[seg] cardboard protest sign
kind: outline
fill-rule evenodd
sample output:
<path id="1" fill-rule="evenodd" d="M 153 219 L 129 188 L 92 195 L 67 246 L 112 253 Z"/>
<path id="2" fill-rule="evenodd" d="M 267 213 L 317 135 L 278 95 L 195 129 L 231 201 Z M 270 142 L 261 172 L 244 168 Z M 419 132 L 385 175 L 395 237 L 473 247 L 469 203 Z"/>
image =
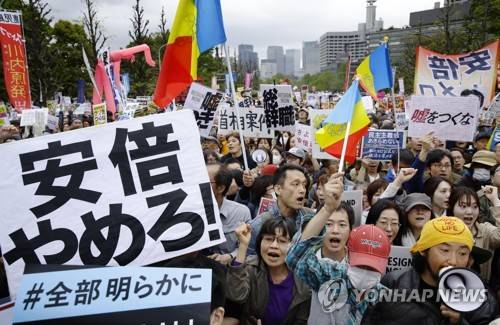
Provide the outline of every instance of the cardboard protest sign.
<path id="1" fill-rule="evenodd" d="M 390 272 L 398 270 L 405 270 L 409 269 L 413 266 L 413 262 L 412 257 L 410 251 L 410 247 L 398 246 L 391 246 L 391 249 L 386 272 Z"/>
<path id="2" fill-rule="evenodd" d="M 198 131 L 192 111 L 184 110 L 167 114 L 153 115 L 104 125 L 100 127 L 86 128 L 24 140 L 0 147 L 0 180 L 0 197 L 10 197 L 3 202 L 3 213 L 0 217 L 0 239 L 11 295 L 16 292 L 25 264 L 88 265 L 146 265 L 225 242 L 216 201 L 213 197 L 210 182 L 202 154 Z"/>
<path id="3" fill-rule="evenodd" d="M 422 47 L 417 47 L 415 74 L 414 93 L 419 95 L 434 96 L 444 96 L 455 97 L 477 93 L 484 97 L 484 102 L 480 103 L 481 107 L 488 107 L 495 94 L 495 87 L 497 80 L 497 63 L 499 59 L 499 55 L 498 50 L 500 42 L 498 40 L 486 46 L 473 52 L 454 55 L 447 55 L 431 51 Z"/>
<path id="4" fill-rule="evenodd" d="M 268 127 L 278 131 L 288 131 L 293 132 L 295 121 L 295 115 L 294 104 L 292 96 L 292 89 L 290 85 L 272 85 L 262 84 L 260 87 L 260 95 L 263 101 L 263 104 L 266 121 Z"/>
<path id="5" fill-rule="evenodd" d="M 259 215 L 267 211 L 268 211 L 269 207 L 276 202 L 276 200 L 263 197 L 262 197 L 259 205 L 257 215 Z"/>
<path id="6" fill-rule="evenodd" d="M 307 151 L 312 148 L 312 138 L 313 136 L 311 130 L 311 126 L 309 125 L 305 125 L 297 122 L 295 125 L 295 132 L 296 146 L 303 149 Z"/>
<path id="7" fill-rule="evenodd" d="M 331 159 L 338 160 L 338 159 L 329 154 L 322 150 L 318 143 L 317 143 L 315 138 L 315 134 L 321 127 L 322 122 L 328 115 L 333 109 L 324 110 L 309 110 L 309 114 L 311 126 L 310 133 L 311 131 L 312 151 L 312 157 L 318 159 Z"/>
<path id="8" fill-rule="evenodd" d="M 213 125 L 213 121 L 215 116 L 215 113 L 224 95 L 220 92 L 196 83 L 192 83 L 184 105 L 184 109 L 189 109 L 193 110 L 201 136 L 205 137 L 209 136 L 210 131 Z"/>
<path id="9" fill-rule="evenodd" d="M 13 324 L 49 324 L 53 325 L 64 324 L 122 324 L 126 325 L 149 324 L 208 324 L 210 319 L 211 283 L 212 270 L 206 269 L 139 267 L 130 266 L 126 267 L 111 267 L 91 268 L 24 274 L 14 308 Z"/>
<path id="10" fill-rule="evenodd" d="M 462 97 L 443 97 L 421 96 L 412 96 L 410 103 L 410 117 L 408 131 L 408 136 L 418 138 L 422 137 L 430 132 L 434 132 L 434 136 L 442 140 L 459 141 L 469 142 L 473 140 L 478 118 L 479 101 L 476 96 Z"/>
<path id="11" fill-rule="evenodd" d="M 361 223 L 362 214 L 363 206 L 363 191 L 361 190 L 346 190 L 348 191 L 344 191 L 341 197 L 341 201 L 346 203 L 352 207 L 354 211 L 355 215 L 355 226 L 359 226 Z"/>
<path id="12" fill-rule="evenodd" d="M 92 107 L 94 125 L 99 125 L 106 124 L 107 122 L 107 113 L 106 104 L 105 102 L 100 104 L 94 105 Z"/>
<path id="13" fill-rule="evenodd" d="M 368 134 L 362 138 L 362 157 L 367 157 L 372 159 L 381 161 L 390 160 L 393 154 L 397 153 L 398 147 L 403 150 L 406 146 L 406 139 L 405 132 L 394 130 L 387 130 L 369 129 Z"/>
<path id="14" fill-rule="evenodd" d="M 238 108 L 240 120 L 239 129 L 238 131 L 237 116 L 236 111 L 234 107 L 230 107 L 227 105 L 222 105 L 219 109 L 219 118 L 218 133 L 224 135 L 236 131 L 242 132 L 243 136 L 265 138 L 274 138 L 274 132 L 267 126 L 264 110 L 263 108 L 257 108 L 253 107 L 249 108 Z"/>

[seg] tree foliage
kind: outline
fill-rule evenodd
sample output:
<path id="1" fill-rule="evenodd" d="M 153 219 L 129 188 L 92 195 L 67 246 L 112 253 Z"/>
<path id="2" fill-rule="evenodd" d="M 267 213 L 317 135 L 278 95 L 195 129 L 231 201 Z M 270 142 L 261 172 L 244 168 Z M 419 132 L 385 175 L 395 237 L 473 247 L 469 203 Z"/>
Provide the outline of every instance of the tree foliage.
<path id="1" fill-rule="evenodd" d="M 98 18 L 97 13 L 97 9 L 93 0 L 83 0 L 85 6 L 85 10 L 83 13 L 83 24 L 90 43 L 90 51 L 89 55 L 91 56 L 89 59 L 91 66 L 95 66 L 99 52 L 102 50 L 108 38 L 104 35 L 102 21 Z"/>

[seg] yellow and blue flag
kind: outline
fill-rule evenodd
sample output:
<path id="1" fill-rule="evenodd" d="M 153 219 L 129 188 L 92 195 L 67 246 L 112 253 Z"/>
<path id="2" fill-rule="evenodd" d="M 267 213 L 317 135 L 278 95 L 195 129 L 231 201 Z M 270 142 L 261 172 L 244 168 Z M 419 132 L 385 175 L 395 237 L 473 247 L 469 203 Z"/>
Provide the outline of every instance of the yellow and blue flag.
<path id="1" fill-rule="evenodd" d="M 322 123 L 322 128 L 318 130 L 315 134 L 316 141 L 323 150 L 331 155 L 340 159 L 348 122 L 351 122 L 347 144 L 345 160 L 350 163 L 354 163 L 356 158 L 357 146 L 362 137 L 368 132 L 370 121 L 362 102 L 359 90 L 359 81 L 355 80 L 350 87 L 337 104 L 333 110 Z"/>
<path id="2" fill-rule="evenodd" d="M 361 63 L 356 70 L 356 74 L 360 80 L 361 87 L 375 100 L 378 100 L 377 96 L 377 92 L 383 89 L 392 88 L 393 86 L 393 77 L 388 48 L 386 44 L 382 44 L 377 48 L 367 57 Z"/>

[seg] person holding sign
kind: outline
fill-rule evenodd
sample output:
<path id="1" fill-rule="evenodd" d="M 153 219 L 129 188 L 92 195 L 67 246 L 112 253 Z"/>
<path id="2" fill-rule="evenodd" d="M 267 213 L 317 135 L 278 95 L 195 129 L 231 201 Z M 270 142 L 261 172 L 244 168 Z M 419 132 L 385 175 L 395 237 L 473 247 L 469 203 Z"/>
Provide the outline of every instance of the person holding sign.
<path id="1" fill-rule="evenodd" d="M 483 304 L 476 310 L 466 313 L 461 313 L 453 310 L 442 303 L 439 297 L 438 288 L 439 273 L 442 268 L 450 266 L 455 267 L 468 268 L 471 263 L 471 252 L 474 242 L 472 234 L 463 221 L 454 217 L 439 217 L 426 223 L 417 242 L 411 249 L 414 264 L 411 269 L 392 272 L 384 276 L 381 283 L 394 290 L 405 289 L 405 293 L 389 301 L 378 302 L 375 306 L 368 309 L 365 314 L 361 323 L 362 325 L 410 324 L 488 324 L 495 312 L 495 299 L 486 291 L 486 298 Z"/>
<path id="2" fill-rule="evenodd" d="M 290 268 L 313 289 L 317 296 L 321 309 L 310 315 L 308 324 L 359 324 L 363 314 L 370 304 L 375 303 L 364 294 L 365 290 L 371 289 L 377 292 L 386 288 L 379 283 L 381 275 L 386 271 L 390 249 L 390 242 L 382 229 L 372 225 L 364 225 L 355 229 L 350 233 L 348 241 L 348 264 L 326 259 L 318 258 L 316 251 L 310 248 L 323 238 L 320 235 L 331 216 L 336 212 L 340 204 L 344 186 L 343 181 L 343 173 L 337 173 L 331 176 L 325 187 L 325 203 L 323 207 L 307 224 L 298 242 L 289 250 L 286 261 Z"/>
<path id="3" fill-rule="evenodd" d="M 290 271 L 285 263 L 286 252 L 290 244 L 295 231 L 295 224 L 289 219 L 268 219 L 262 226 L 257 236 L 256 255 L 246 256 L 253 230 L 248 224 L 241 224 L 236 230 L 239 246 L 236 258 L 230 264 L 227 275 L 227 298 L 236 303 L 243 304 L 243 311 L 239 321 L 243 324 L 249 323 L 256 324 L 259 319 L 264 324 L 305 324 L 309 316 L 310 300 L 310 288 Z"/>

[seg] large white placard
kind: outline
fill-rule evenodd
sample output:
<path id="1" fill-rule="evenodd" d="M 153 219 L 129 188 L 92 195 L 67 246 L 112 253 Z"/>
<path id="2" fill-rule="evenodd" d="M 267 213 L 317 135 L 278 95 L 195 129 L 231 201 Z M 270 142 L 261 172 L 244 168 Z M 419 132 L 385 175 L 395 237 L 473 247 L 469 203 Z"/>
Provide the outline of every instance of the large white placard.
<path id="1" fill-rule="evenodd" d="M 266 121 L 268 127 L 278 131 L 285 131 L 294 132 L 295 116 L 294 104 L 292 96 L 292 89 L 290 85 L 278 85 L 260 84 L 260 95 L 262 99 Z"/>
<path id="2" fill-rule="evenodd" d="M 192 111 L 184 110 L 176 112 L 154 115 L 0 145 L 0 197 L 4 198 L 0 218 L 0 240 L 11 294 L 15 295 L 25 264 L 114 265 L 146 265 L 225 242 L 216 201 L 213 197 L 209 179 L 203 159 L 198 130 Z"/>
<path id="3" fill-rule="evenodd" d="M 459 141 L 469 142 L 473 140 L 478 118 L 479 102 L 476 96 L 462 97 L 445 97 L 423 96 L 412 96 L 409 105 L 410 115 L 408 131 L 408 136 L 417 138 L 422 137 L 430 132 L 434 132 L 434 136 L 442 140 Z"/>
<path id="4" fill-rule="evenodd" d="M 193 110 L 195 117 L 197 123 L 202 137 L 208 137 L 212 126 L 216 111 L 224 95 L 220 92 L 196 83 L 192 83 L 184 105 L 184 109 L 189 109 Z"/>
<path id="5" fill-rule="evenodd" d="M 267 127 L 264 110 L 263 108 L 257 108 L 253 107 L 247 108 L 238 108 L 239 115 L 240 119 L 239 130 L 238 129 L 236 109 L 227 105 L 222 105 L 219 109 L 219 126 L 218 133 L 224 135 L 236 131 L 242 132 L 243 136 L 263 138 L 274 138 L 274 133 L 271 129 Z"/>

